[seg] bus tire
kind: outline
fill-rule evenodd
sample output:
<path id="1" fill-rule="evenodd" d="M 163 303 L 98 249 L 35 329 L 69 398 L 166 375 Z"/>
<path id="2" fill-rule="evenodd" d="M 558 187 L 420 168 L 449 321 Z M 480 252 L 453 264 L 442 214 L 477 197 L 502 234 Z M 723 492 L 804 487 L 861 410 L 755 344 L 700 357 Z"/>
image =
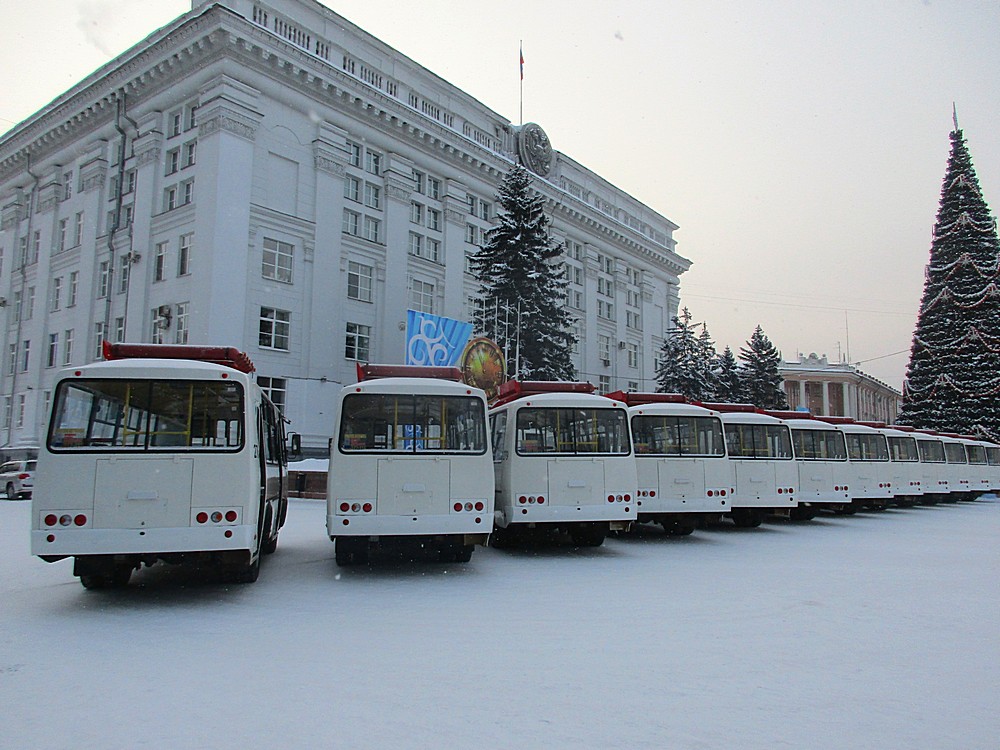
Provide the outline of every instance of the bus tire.
<path id="1" fill-rule="evenodd" d="M 607 529 L 601 525 L 587 526 L 584 525 L 575 527 L 570 530 L 570 535 L 573 542 L 576 546 L 587 547 L 598 547 L 602 545 L 607 535 Z"/>
<path id="2" fill-rule="evenodd" d="M 761 526 L 763 519 L 763 514 L 752 509 L 738 508 L 731 511 L 732 519 L 735 525 L 739 528 L 755 528 Z"/>
<path id="3" fill-rule="evenodd" d="M 695 528 L 695 523 L 690 521 L 686 522 L 672 520 L 665 520 L 660 523 L 668 536 L 686 536 L 692 534 Z"/>
<path id="4" fill-rule="evenodd" d="M 278 532 L 276 528 L 274 533 L 262 541 L 261 548 L 261 553 L 269 555 L 276 551 L 278 543 Z M 270 531 L 272 522 L 272 514 L 271 509 L 269 506 L 265 518 L 264 530 Z"/>
<path id="5" fill-rule="evenodd" d="M 335 556 L 336 564 L 341 567 L 358 564 L 363 564 L 367 562 L 368 558 L 368 541 L 366 537 L 337 537 L 335 544 Z"/>
<path id="6" fill-rule="evenodd" d="M 230 580 L 234 583 L 244 584 L 253 583 L 257 581 L 259 577 L 261 554 L 257 554 L 245 567 L 239 568 L 232 573 Z"/>

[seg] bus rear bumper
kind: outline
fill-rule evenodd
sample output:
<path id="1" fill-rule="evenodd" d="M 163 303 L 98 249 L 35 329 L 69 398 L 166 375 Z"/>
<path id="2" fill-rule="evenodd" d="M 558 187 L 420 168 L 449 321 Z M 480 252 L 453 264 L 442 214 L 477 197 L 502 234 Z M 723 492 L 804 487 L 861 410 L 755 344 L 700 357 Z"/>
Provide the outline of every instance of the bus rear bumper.
<path id="1" fill-rule="evenodd" d="M 132 554 L 156 556 L 162 554 L 188 552 L 245 550 L 256 550 L 257 530 L 255 526 L 243 525 L 217 526 L 201 528 L 96 529 L 92 528 L 31 530 L 31 553 L 45 559 L 84 555 L 119 555 Z"/>

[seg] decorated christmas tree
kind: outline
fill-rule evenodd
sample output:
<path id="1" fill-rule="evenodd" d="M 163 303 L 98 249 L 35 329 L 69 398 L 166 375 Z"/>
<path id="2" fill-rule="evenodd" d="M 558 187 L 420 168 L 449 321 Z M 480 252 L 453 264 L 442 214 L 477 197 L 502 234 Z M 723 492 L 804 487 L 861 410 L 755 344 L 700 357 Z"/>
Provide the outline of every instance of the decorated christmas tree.
<path id="1" fill-rule="evenodd" d="M 966 143 L 956 119 L 956 129 L 950 134 L 951 148 L 925 276 L 925 284 L 904 385 L 904 404 L 898 422 L 916 427 L 1000 437 L 1000 288 L 998 284 L 998 257 L 1000 253 L 996 225 L 981 192 Z"/>
<path id="2" fill-rule="evenodd" d="M 529 173 L 522 167 L 516 166 L 509 171 L 498 191 L 498 223 L 486 234 L 486 242 L 471 259 L 472 273 L 479 282 L 482 305 L 475 317 L 476 330 L 491 338 L 505 351 L 509 376 L 513 378 L 540 380 L 572 380 L 576 374 L 569 355 L 576 340 L 571 330 L 572 320 L 565 304 L 567 282 L 559 265 L 562 249 L 555 246 L 548 232 L 549 218 L 543 213 L 543 198 L 531 190 Z"/>
<path id="3" fill-rule="evenodd" d="M 779 372 L 781 355 L 758 324 L 745 347 L 741 347 L 739 359 L 742 364 L 740 375 L 742 385 L 741 394 L 744 400 L 764 409 L 787 409 L 787 401 L 782 386 L 782 379 Z"/>

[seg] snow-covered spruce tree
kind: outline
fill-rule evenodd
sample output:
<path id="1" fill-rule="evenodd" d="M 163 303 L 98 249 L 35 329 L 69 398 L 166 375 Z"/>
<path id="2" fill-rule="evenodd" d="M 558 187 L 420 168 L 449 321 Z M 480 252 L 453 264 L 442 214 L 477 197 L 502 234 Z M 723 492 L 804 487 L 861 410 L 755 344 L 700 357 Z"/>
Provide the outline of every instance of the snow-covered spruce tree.
<path id="1" fill-rule="evenodd" d="M 672 320 L 673 326 L 664 334 L 664 342 L 661 348 L 657 373 L 657 392 L 681 394 L 691 400 L 705 400 L 711 397 L 713 391 L 714 375 L 711 371 L 711 356 L 706 350 L 706 345 L 714 346 L 704 326 L 701 335 L 696 335 L 690 311 L 685 307 Z"/>
<path id="2" fill-rule="evenodd" d="M 743 400 L 742 391 L 742 382 L 740 378 L 740 366 L 730 347 L 726 346 L 722 353 L 716 357 L 714 368 L 716 377 L 716 389 L 712 400 L 737 404 Z"/>
<path id="3" fill-rule="evenodd" d="M 575 372 L 570 355 L 575 339 L 571 329 L 572 320 L 565 303 L 567 282 L 558 262 L 562 249 L 554 244 L 548 233 L 549 218 L 543 213 L 543 198 L 530 188 L 530 176 L 523 167 L 516 165 L 508 173 L 499 188 L 497 224 L 487 232 L 485 243 L 471 259 L 472 272 L 479 283 L 483 305 L 474 318 L 476 329 L 493 340 L 506 352 L 508 376 L 522 379 L 545 380 L 574 380 Z"/>
<path id="4" fill-rule="evenodd" d="M 996 224 L 982 195 L 965 139 L 957 126 L 950 135 L 951 151 L 943 184 L 919 313 L 913 339 L 904 389 L 904 403 L 898 422 L 922 428 L 1000 436 L 1000 288 L 998 284 L 998 256 L 1000 252 Z"/>
<path id="5" fill-rule="evenodd" d="M 787 409 L 787 401 L 782 386 L 782 381 L 779 371 L 781 355 L 758 324 L 745 347 L 741 347 L 739 359 L 742 364 L 740 371 L 741 387 L 743 400 L 765 409 Z"/>

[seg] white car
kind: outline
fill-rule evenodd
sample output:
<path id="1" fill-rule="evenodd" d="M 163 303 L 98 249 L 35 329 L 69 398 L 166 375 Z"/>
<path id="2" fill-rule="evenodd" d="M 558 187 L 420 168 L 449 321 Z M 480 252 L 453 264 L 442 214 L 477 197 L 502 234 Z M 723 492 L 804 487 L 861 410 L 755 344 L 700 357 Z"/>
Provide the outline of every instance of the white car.
<path id="1" fill-rule="evenodd" d="M 11 500 L 31 497 L 33 489 L 33 476 L 36 469 L 36 460 L 13 460 L 0 465 L 0 488 L 4 489 L 7 499 Z"/>

